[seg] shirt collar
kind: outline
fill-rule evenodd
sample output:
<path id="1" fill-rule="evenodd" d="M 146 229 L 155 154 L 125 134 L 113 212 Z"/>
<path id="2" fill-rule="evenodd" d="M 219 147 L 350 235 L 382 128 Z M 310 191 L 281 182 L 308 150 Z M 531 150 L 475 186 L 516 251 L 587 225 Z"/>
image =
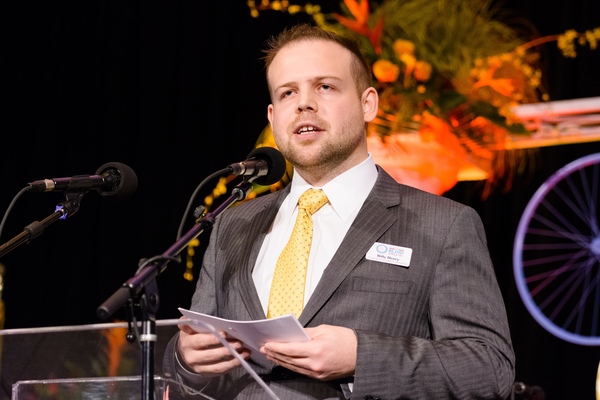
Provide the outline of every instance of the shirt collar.
<path id="1" fill-rule="evenodd" d="M 369 155 L 363 162 L 341 174 L 326 184 L 321 188 L 327 196 L 330 204 L 333 209 L 341 218 L 345 219 L 354 216 L 367 197 L 374 185 L 378 175 L 377 169 L 370 153 Z M 307 183 L 300 175 L 295 173 L 292 178 L 289 196 L 290 204 L 295 206 L 301 194 L 312 186 Z"/>

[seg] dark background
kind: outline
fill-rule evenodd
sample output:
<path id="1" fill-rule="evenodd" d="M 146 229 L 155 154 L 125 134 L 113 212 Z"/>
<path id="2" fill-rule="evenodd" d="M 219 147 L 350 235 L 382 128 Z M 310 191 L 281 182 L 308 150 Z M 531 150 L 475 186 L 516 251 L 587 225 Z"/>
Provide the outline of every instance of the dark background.
<path id="1" fill-rule="evenodd" d="M 0 145 L 0 211 L 4 214 L 14 196 L 31 180 L 95 173 L 107 161 L 127 164 L 138 173 L 139 187 L 132 199 L 120 202 L 106 200 L 93 191 L 84 196 L 80 210 L 70 218 L 53 223 L 38 238 L 10 252 L 0 260 L 6 268 L 3 298 L 6 306 L 5 329 L 97 323 L 96 308 L 136 272 L 138 260 L 164 253 L 175 241 L 178 227 L 193 190 L 207 175 L 246 158 L 266 124 L 266 107 L 269 101 L 260 58 L 265 39 L 290 23 L 307 18 L 268 11 L 256 19 L 251 18 L 245 1 L 106 1 L 75 2 L 7 1 L 0 6 L 2 34 L 1 60 L 3 111 Z M 534 321 L 523 305 L 515 286 L 512 269 L 512 246 L 519 219 L 530 197 L 544 180 L 569 161 L 600 150 L 599 142 L 543 148 L 536 155 L 536 162 L 528 173 L 518 176 L 510 192 L 496 191 L 483 202 L 480 182 L 461 182 L 445 195 L 476 207 L 484 221 L 497 274 L 506 302 L 517 359 L 517 380 L 542 387 L 549 399 L 594 399 L 596 373 L 600 356 L 600 348 L 569 344 L 549 334 Z M 541 0 L 504 1 L 501 8 L 517 20 L 522 17 L 543 35 L 561 33 L 567 29 L 585 30 L 600 26 L 600 4 L 595 0 L 561 0 L 551 3 Z M 565 59 L 549 45 L 542 49 L 545 81 L 552 100 L 600 96 L 600 51 L 580 50 L 577 59 Z M 0 242 L 5 243 L 30 223 L 47 218 L 64 198 L 62 193 L 27 193 L 16 202 L 8 217 Z M 187 307 L 195 284 L 183 279 L 184 264 L 171 263 L 158 279 L 161 303 L 157 318 L 178 318 L 177 306 Z M 324 8 L 336 9 L 338 2 L 323 1 Z M 194 258 L 196 276 L 200 258 Z M 200 205 L 205 192 L 193 205 Z M 113 318 L 125 318 L 119 311 Z"/>

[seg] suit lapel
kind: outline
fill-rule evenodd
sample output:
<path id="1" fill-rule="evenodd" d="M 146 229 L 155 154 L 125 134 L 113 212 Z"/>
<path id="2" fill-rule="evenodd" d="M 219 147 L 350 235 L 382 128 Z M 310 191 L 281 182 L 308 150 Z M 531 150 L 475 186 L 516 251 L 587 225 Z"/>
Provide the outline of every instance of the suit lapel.
<path id="1" fill-rule="evenodd" d="M 270 196 L 266 196 L 265 199 L 256 211 L 249 210 L 248 215 L 252 215 L 250 224 L 251 230 L 240 234 L 245 235 L 244 241 L 251 240 L 252 244 L 249 254 L 245 258 L 245 265 L 243 266 L 242 277 L 240 284 L 241 295 L 251 319 L 256 320 L 266 318 L 252 277 L 252 272 L 263 242 L 265 237 L 268 232 L 277 213 L 280 205 L 290 191 L 289 186 Z"/>
<path id="2" fill-rule="evenodd" d="M 388 211 L 388 207 L 397 206 L 400 202 L 398 184 L 384 171 L 380 170 L 378 179 L 373 189 L 365 201 L 338 250 L 325 270 L 318 285 L 299 318 L 300 322 L 304 325 L 310 321 L 318 311 L 327 301 L 336 289 L 364 257 L 368 250 L 397 219 L 396 215 Z"/>

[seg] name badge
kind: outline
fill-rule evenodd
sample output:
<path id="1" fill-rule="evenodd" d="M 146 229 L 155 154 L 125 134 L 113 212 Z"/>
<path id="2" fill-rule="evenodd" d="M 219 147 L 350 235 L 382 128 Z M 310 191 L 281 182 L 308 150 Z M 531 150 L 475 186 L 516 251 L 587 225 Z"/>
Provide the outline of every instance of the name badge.
<path id="1" fill-rule="evenodd" d="M 366 254 L 366 258 L 369 260 L 388 263 L 405 267 L 409 267 L 412 253 L 412 249 L 410 248 L 375 242 Z"/>

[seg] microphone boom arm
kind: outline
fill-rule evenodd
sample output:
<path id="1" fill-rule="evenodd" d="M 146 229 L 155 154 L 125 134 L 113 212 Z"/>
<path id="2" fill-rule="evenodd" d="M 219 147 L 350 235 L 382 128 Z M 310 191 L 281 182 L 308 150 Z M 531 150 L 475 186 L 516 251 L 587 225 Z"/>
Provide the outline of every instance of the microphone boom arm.
<path id="1" fill-rule="evenodd" d="M 217 216 L 236 202 L 244 199 L 250 191 L 252 186 L 251 181 L 244 181 L 234 188 L 231 195 L 219 206 L 212 212 L 208 213 L 202 218 L 186 233 L 182 236 L 160 256 L 148 260 L 138 270 L 136 274 L 125 283 L 106 301 L 97 310 L 97 315 L 102 319 L 107 319 L 119 308 L 128 303 L 131 309 L 135 303 L 135 299 L 139 297 L 138 305 L 141 310 L 143 331 L 139 338 L 142 348 L 142 379 L 141 388 L 142 400 L 154 400 L 154 343 L 157 339 L 155 331 L 156 323 L 155 316 L 160 304 L 157 284 L 155 278 L 164 271 L 169 261 L 175 259 L 185 247 L 208 227 L 212 227 Z M 134 312 L 129 312 L 130 319 Z M 145 293 L 139 296 L 142 291 Z"/>
<path id="2" fill-rule="evenodd" d="M 57 205 L 54 213 L 51 214 L 41 221 L 35 221 L 26 226 L 23 231 L 2 245 L 0 247 L 0 258 L 24 243 L 28 243 L 32 240 L 41 235 L 48 226 L 60 219 L 65 219 L 69 217 L 79 210 L 82 196 L 85 194 L 80 192 L 75 194 L 71 193 L 66 193 L 67 200 Z"/>
<path id="3" fill-rule="evenodd" d="M 151 259 L 152 262 L 146 262 L 146 265 L 139 269 L 137 273 L 127 281 L 108 299 L 98 308 L 97 315 L 102 319 L 107 319 L 121 307 L 125 305 L 130 298 L 137 296 L 141 293 L 145 286 L 164 271 L 169 261 L 176 259 L 180 252 L 187 247 L 190 242 L 204 232 L 206 228 L 211 228 L 214 223 L 217 216 L 235 203 L 245 199 L 252 187 L 252 183 L 248 181 L 244 181 L 236 186 L 232 191 L 231 195 L 212 212 L 207 213 L 204 217 L 197 221 L 193 227 L 185 233 L 161 255 Z"/>

